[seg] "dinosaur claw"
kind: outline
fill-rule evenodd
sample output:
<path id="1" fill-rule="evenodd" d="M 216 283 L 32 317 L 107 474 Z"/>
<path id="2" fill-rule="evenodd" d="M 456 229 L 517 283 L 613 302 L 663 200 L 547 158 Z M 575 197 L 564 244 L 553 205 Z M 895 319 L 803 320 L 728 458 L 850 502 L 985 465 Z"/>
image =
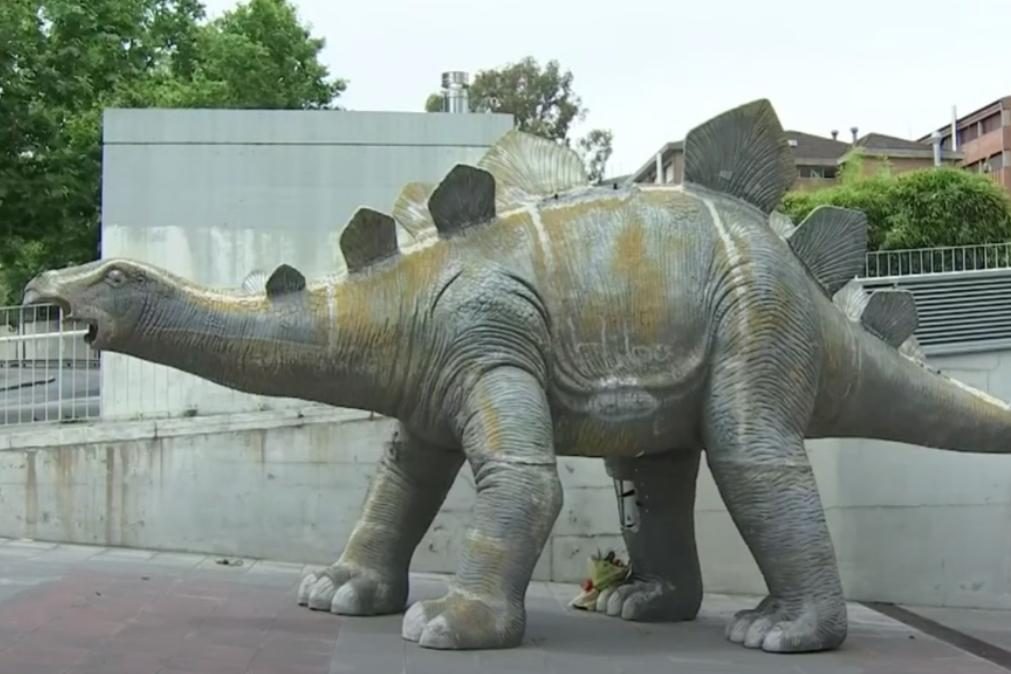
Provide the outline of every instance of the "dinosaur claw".
<path id="1" fill-rule="evenodd" d="M 315 573 L 310 572 L 303 577 L 297 592 L 297 604 L 304 606 L 308 605 L 311 590 L 318 577 Z"/>
<path id="2" fill-rule="evenodd" d="M 402 625 L 402 637 L 406 640 L 415 642 L 419 641 L 427 621 L 424 604 L 421 601 L 412 605 L 405 614 Z"/>
<path id="3" fill-rule="evenodd" d="M 767 616 L 760 616 L 748 627 L 743 640 L 743 645 L 747 648 L 760 648 L 767 637 L 775 628 L 773 619 Z"/>
<path id="4" fill-rule="evenodd" d="M 329 611 L 336 588 L 332 579 L 325 575 L 319 577 L 313 585 L 309 595 L 308 605 L 310 609 Z"/>

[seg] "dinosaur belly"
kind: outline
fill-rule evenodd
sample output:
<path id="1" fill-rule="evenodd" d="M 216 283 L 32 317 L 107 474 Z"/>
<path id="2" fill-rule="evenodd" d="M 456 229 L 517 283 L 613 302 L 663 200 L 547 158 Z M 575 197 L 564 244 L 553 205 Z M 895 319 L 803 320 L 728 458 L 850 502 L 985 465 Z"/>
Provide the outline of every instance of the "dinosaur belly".
<path id="1" fill-rule="evenodd" d="M 659 397 L 647 390 L 638 386 L 633 382 L 627 383 L 618 383 L 612 388 L 602 390 L 591 394 L 586 398 L 583 406 L 585 412 L 605 422 L 612 423 L 630 422 L 649 419 L 654 416 L 661 404 Z"/>
<path id="2" fill-rule="evenodd" d="M 555 391 L 553 404 L 556 452 L 561 455 L 590 456 L 631 456 L 693 446 L 697 445 L 698 395 L 692 382 L 669 382 L 660 386 L 647 386 L 628 378 L 621 380 L 613 379 L 577 394 Z"/>
<path id="3" fill-rule="evenodd" d="M 643 452 L 663 451 L 697 445 L 699 411 L 706 374 L 708 346 L 700 320 L 686 320 L 691 314 L 683 314 L 680 321 L 669 312 L 660 316 L 661 338 L 637 339 L 636 326 L 625 323 L 601 331 L 595 340 L 579 335 L 583 340 L 558 344 L 552 370 L 550 394 L 556 433 L 556 452 L 560 454 L 592 456 L 633 456 Z"/>

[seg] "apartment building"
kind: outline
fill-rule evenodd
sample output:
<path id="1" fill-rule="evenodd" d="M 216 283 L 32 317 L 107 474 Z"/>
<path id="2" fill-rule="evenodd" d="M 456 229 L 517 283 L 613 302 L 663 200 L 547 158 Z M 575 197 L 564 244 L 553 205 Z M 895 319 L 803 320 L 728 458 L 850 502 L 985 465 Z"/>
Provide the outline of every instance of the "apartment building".
<path id="1" fill-rule="evenodd" d="M 956 149 L 960 157 L 959 165 L 966 169 L 991 176 L 994 181 L 1011 191 L 1011 96 L 1004 96 L 920 138 L 919 143 L 932 143 L 935 133 L 941 137 L 941 147 L 945 150 Z"/>

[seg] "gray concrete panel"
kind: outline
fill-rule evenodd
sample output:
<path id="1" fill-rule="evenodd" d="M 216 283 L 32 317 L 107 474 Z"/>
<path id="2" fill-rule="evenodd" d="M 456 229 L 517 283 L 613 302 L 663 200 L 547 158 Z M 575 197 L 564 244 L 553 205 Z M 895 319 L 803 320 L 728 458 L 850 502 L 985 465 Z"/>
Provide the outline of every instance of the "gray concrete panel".
<path id="1" fill-rule="evenodd" d="M 476 162 L 496 139 L 513 127 L 512 115 L 457 115 L 413 113 L 317 111 L 142 110 L 107 110 L 104 119 L 102 257 L 127 257 L 158 264 L 195 281 L 215 286 L 236 287 L 255 268 L 268 273 L 282 262 L 295 266 L 311 279 L 343 270 L 338 237 L 354 211 L 363 205 L 388 212 L 402 187 L 410 181 L 438 182 L 456 163 Z M 288 408 L 300 403 L 241 394 L 174 370 L 115 354 L 104 354 L 102 372 L 102 413 L 104 418 L 136 418 Z"/>

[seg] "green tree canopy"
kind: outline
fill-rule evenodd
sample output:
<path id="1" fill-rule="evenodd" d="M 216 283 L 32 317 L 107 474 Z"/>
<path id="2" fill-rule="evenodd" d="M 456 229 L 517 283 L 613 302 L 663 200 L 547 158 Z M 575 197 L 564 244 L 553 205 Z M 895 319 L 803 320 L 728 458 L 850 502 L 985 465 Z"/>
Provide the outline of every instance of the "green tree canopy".
<path id="1" fill-rule="evenodd" d="M 578 140 L 577 146 L 583 158 L 589 179 L 593 182 L 599 182 L 605 177 L 606 165 L 613 151 L 613 135 L 610 130 L 594 129 Z"/>
<path id="2" fill-rule="evenodd" d="M 868 177 L 849 177 L 840 185 L 813 191 L 795 191 L 787 194 L 783 202 L 783 210 L 798 223 L 818 205 L 832 205 L 862 210 L 868 218 L 869 250 L 884 250 L 969 245 L 1011 241 L 1011 201 L 1004 190 L 987 177 L 956 168 L 943 167 L 919 170 L 893 175 L 885 174 Z"/>
<path id="3" fill-rule="evenodd" d="M 471 112 L 499 112 L 512 114 L 519 130 L 571 146 L 570 130 L 573 122 L 583 120 L 588 111 L 572 88 L 574 77 L 570 71 L 563 71 L 557 61 L 548 61 L 543 67 L 532 57 L 528 57 L 502 67 L 477 72 L 468 88 L 468 102 Z M 595 181 L 601 179 L 612 151 L 613 133 L 608 130 L 594 129 L 576 142 L 576 148 L 583 158 L 591 179 Z M 429 112 L 444 111 L 444 100 L 440 94 L 431 94 L 426 102 L 425 109 Z"/>
<path id="4" fill-rule="evenodd" d="M 88 261 L 98 257 L 101 161 L 100 126 L 104 107 L 209 107 L 328 108 L 346 87 L 345 81 L 331 77 L 318 58 L 324 41 L 311 37 L 288 0 L 251 0 L 213 21 L 207 21 L 201 0 L 3 0 L 0 4 L 0 296 L 0 303 L 16 300 L 28 279 L 40 270 Z"/>

